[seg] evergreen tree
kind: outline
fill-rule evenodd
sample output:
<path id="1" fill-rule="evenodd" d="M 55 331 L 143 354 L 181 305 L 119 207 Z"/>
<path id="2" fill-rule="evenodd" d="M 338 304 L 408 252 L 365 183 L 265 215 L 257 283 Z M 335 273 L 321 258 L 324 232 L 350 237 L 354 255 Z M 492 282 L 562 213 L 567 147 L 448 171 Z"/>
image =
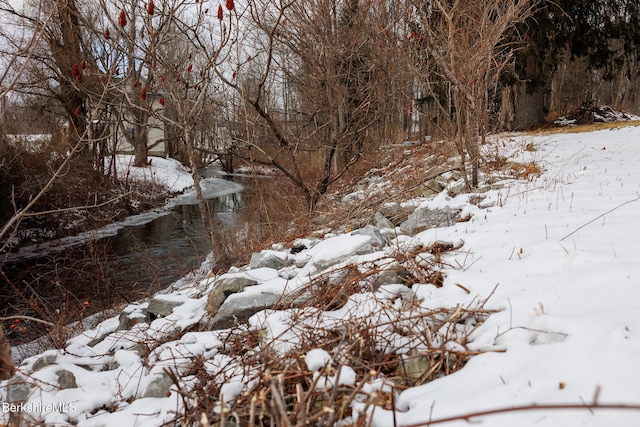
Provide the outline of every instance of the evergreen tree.
<path id="1" fill-rule="evenodd" d="M 595 2 L 591 0 L 542 0 L 535 14 L 514 33 L 514 37 L 524 38 L 528 45 L 518 53 L 514 78 L 503 96 L 503 109 L 514 109 L 511 119 L 503 120 L 501 126 L 520 130 L 540 123 L 544 120 L 545 108 L 545 94 L 549 89 L 553 74 L 567 52 L 571 60 L 584 57 L 589 68 L 601 70 L 605 79 L 612 79 L 628 58 L 636 55 L 640 46 L 640 3 L 636 0 L 604 0 Z"/>

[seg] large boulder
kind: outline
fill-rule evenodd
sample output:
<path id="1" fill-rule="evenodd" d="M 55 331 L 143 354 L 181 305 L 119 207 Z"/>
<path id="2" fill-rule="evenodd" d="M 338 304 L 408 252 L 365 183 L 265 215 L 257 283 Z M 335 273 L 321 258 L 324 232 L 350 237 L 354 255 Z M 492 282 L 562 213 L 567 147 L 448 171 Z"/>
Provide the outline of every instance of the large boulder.
<path id="1" fill-rule="evenodd" d="M 441 209 L 431 209 L 425 207 L 416 209 L 407 220 L 400 225 L 400 230 L 405 234 L 412 235 L 428 229 L 445 226 L 449 226 L 457 222 L 459 218 L 460 210 L 458 209 L 445 208 Z"/>
<path id="2" fill-rule="evenodd" d="M 212 289 L 209 293 L 207 301 L 206 310 L 210 316 L 216 316 L 220 308 L 228 297 L 231 295 L 242 291 L 245 287 L 255 285 L 258 283 L 257 281 L 246 277 L 238 276 L 225 277 L 223 276 L 214 282 Z"/>
<path id="3" fill-rule="evenodd" d="M 264 309 L 271 308 L 283 298 L 281 294 L 262 292 L 245 292 L 232 295 L 224 301 L 209 324 L 209 329 L 214 330 L 227 328 L 246 321 L 254 314 Z"/>
<path id="4" fill-rule="evenodd" d="M 310 249 L 301 252 L 296 255 L 295 260 L 296 266 L 301 268 L 311 262 L 318 270 L 322 270 L 328 267 L 339 263 L 355 255 L 360 255 L 373 252 L 372 237 L 368 235 L 353 235 L 344 234 L 321 241 Z"/>

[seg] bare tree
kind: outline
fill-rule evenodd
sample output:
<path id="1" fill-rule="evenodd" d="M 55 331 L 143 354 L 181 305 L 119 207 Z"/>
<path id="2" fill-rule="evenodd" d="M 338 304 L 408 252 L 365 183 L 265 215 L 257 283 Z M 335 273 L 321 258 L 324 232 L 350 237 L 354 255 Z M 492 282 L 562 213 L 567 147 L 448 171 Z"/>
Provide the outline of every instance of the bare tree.
<path id="1" fill-rule="evenodd" d="M 148 162 L 149 141 L 147 136 L 152 113 L 148 107 L 147 92 L 154 77 L 151 71 L 155 46 L 162 42 L 161 38 L 165 33 L 161 31 L 154 31 L 152 15 L 148 13 L 145 2 L 125 1 L 121 3 L 102 1 L 100 7 L 102 25 L 92 27 L 95 43 L 100 45 L 102 54 L 99 58 L 101 72 L 111 77 L 109 81 L 110 102 L 116 118 L 117 135 L 125 140 L 133 147 L 134 165 L 141 167 L 146 166 Z M 161 27 L 165 25 L 168 18 L 163 13 L 156 25 Z M 152 98 L 151 92 L 148 99 Z"/>
<path id="2" fill-rule="evenodd" d="M 288 2 L 265 0 L 250 2 L 245 36 L 251 48 L 240 51 L 234 71 L 220 74 L 220 78 L 242 98 L 246 111 L 247 128 L 245 157 L 277 168 L 301 190 L 311 210 L 330 185 L 358 161 L 367 147 L 379 143 L 375 130 L 382 129 L 387 105 L 386 100 L 378 91 L 383 81 L 391 79 L 383 45 L 390 46 L 388 17 L 371 8 L 363 0 L 295 0 Z"/>
<path id="3" fill-rule="evenodd" d="M 426 60 L 432 62 L 432 68 L 441 80 L 451 87 L 452 110 L 455 114 L 452 120 L 457 148 L 464 164 L 468 159 L 471 164 L 471 179 L 466 182 L 471 187 L 478 186 L 479 146 L 488 128 L 490 99 L 496 92 L 501 74 L 513 64 L 513 54 L 519 45 L 505 41 L 505 34 L 527 18 L 531 13 L 534 2 L 513 0 L 494 1 L 490 0 L 430 0 L 425 2 L 414 1 L 418 37 L 428 56 Z"/>
<path id="4" fill-rule="evenodd" d="M 96 81 L 87 77 L 88 71 L 95 68 L 87 42 L 80 11 L 76 0 L 42 0 L 20 3 L 4 1 L 0 2 L 0 14 L 5 18 L 5 27 L 1 34 L 6 55 L 14 58 L 5 71 L 7 78 L 16 78 L 10 88 L 15 92 L 38 100 L 39 108 L 50 111 L 58 115 L 68 128 L 69 145 L 74 146 L 81 138 L 87 128 L 88 98 L 91 90 L 100 96 L 102 89 L 93 87 Z M 79 152 L 88 154 L 86 143 Z"/>
<path id="5" fill-rule="evenodd" d="M 202 117 L 213 95 L 216 72 L 228 51 L 236 25 L 235 7 L 232 0 L 227 0 L 225 9 L 220 6 L 215 10 L 210 10 L 208 3 L 182 0 L 164 1 L 156 5 L 153 0 L 143 3 L 135 1 L 110 3 L 104 2 L 102 7 L 106 14 L 115 15 L 109 18 L 109 26 L 103 30 L 104 38 L 109 40 L 109 47 L 115 60 L 108 66 L 112 73 L 121 72 L 124 78 L 114 84 L 121 94 L 133 130 L 130 137 L 135 148 L 136 164 L 146 165 L 147 146 L 146 133 L 151 119 L 161 123 L 167 133 L 173 136 L 184 152 L 191 169 L 200 211 L 215 254 L 220 262 L 225 262 L 227 252 L 217 237 L 215 224 L 201 188 L 198 168 L 202 166 L 196 144 L 198 123 L 212 118 Z"/>

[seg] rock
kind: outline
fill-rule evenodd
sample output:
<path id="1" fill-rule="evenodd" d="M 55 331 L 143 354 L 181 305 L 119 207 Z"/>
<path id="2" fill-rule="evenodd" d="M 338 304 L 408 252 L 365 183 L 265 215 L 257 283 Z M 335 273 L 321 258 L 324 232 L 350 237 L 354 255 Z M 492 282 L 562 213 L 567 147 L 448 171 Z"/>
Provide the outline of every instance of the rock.
<path id="1" fill-rule="evenodd" d="M 451 180 L 443 175 L 441 175 L 437 177 L 433 180 L 442 188 L 438 191 L 438 193 L 443 190 L 446 189 L 449 184 Z"/>
<path id="2" fill-rule="evenodd" d="M 143 323 L 147 322 L 147 314 L 141 311 L 134 311 L 130 313 L 124 313 L 120 314 L 119 319 L 119 325 L 117 330 L 129 330 L 135 325 L 139 323 Z"/>
<path id="3" fill-rule="evenodd" d="M 104 334 L 97 337 L 88 342 L 87 345 L 89 347 L 94 347 L 103 341 L 105 341 L 104 340 L 108 334 Z"/>
<path id="4" fill-rule="evenodd" d="M 448 185 L 447 189 L 449 194 L 452 195 L 464 193 L 467 189 L 467 186 L 464 181 L 455 181 Z"/>
<path id="5" fill-rule="evenodd" d="M 172 379 L 168 375 L 163 373 L 156 378 L 150 382 L 147 388 L 143 394 L 143 397 L 160 398 L 166 398 L 169 392 L 171 386 L 174 384 Z"/>
<path id="6" fill-rule="evenodd" d="M 164 295 L 158 295 L 151 299 L 147 308 L 148 319 L 153 320 L 159 317 L 165 317 L 171 314 L 174 308 L 178 306 L 182 305 L 183 301 L 178 301 L 166 298 L 164 298 Z"/>
<path id="7" fill-rule="evenodd" d="M 379 228 L 372 225 L 368 225 L 360 229 L 356 230 L 351 233 L 353 235 L 363 235 L 371 237 L 371 243 L 378 247 L 384 247 L 386 243 L 381 233 L 380 232 Z"/>
<path id="8" fill-rule="evenodd" d="M 437 165 L 430 168 L 426 171 L 424 175 L 430 179 L 433 179 L 439 176 L 440 176 L 449 170 L 447 166 L 443 165 Z"/>
<path id="9" fill-rule="evenodd" d="M 290 265 L 292 266 L 285 267 L 279 270 L 279 276 L 287 280 L 293 279 L 297 274 L 298 273 L 298 269 L 294 265 Z"/>
<path id="10" fill-rule="evenodd" d="M 410 210 L 403 208 L 399 204 L 395 202 L 387 203 L 382 205 L 378 212 L 390 221 L 394 226 L 398 226 L 407 219 L 410 213 Z"/>
<path id="11" fill-rule="evenodd" d="M 427 229 L 450 225 L 457 222 L 460 210 L 454 210 L 450 208 L 438 209 L 419 208 L 415 212 L 411 214 L 407 220 L 400 225 L 400 229 L 404 234 L 413 235 Z"/>
<path id="12" fill-rule="evenodd" d="M 376 212 L 374 216 L 372 221 L 373 225 L 377 227 L 378 229 L 391 228 L 395 228 L 395 226 L 392 222 L 379 212 Z"/>
<path id="13" fill-rule="evenodd" d="M 309 248 L 303 244 L 298 244 L 300 245 L 295 245 L 290 249 L 290 253 L 293 254 L 297 254 Z"/>
<path id="14" fill-rule="evenodd" d="M 425 355 L 417 353 L 402 356 L 398 369 L 398 374 L 406 379 L 407 385 L 414 386 L 420 385 L 424 383 L 424 377 L 431 367 L 430 359 Z"/>
<path id="15" fill-rule="evenodd" d="M 425 183 L 425 186 L 431 191 L 435 193 L 439 193 L 443 190 L 444 190 L 446 186 L 447 185 L 442 183 L 442 181 L 438 179 L 439 177 L 430 180 Z"/>
<path id="16" fill-rule="evenodd" d="M 63 369 L 64 370 L 57 371 L 56 374 L 58 378 L 58 384 L 61 389 L 69 389 L 78 387 L 76 381 L 75 375 L 71 372 Z"/>
<path id="17" fill-rule="evenodd" d="M 110 359 L 104 366 L 104 370 L 107 371 L 111 371 L 119 368 L 120 365 L 119 364 L 115 359 Z"/>
<path id="18" fill-rule="evenodd" d="M 6 384 L 6 390 L 7 402 L 12 403 L 17 403 L 26 401 L 34 386 L 28 383 L 22 378 L 18 377 L 14 377 L 14 379 L 10 380 L 8 384 Z"/>
<path id="19" fill-rule="evenodd" d="M 39 357 L 34 363 L 32 367 L 32 371 L 37 371 L 45 367 L 55 364 L 57 360 L 57 353 L 53 352 L 46 352 Z"/>
<path id="20" fill-rule="evenodd" d="M 212 288 L 208 296 L 206 310 L 210 316 L 215 316 L 227 298 L 232 294 L 241 292 L 245 287 L 255 285 L 259 282 L 255 280 L 244 277 L 225 277 L 223 276 L 215 281 Z"/>
<path id="21" fill-rule="evenodd" d="M 244 322 L 257 312 L 272 307 L 282 299 L 282 294 L 268 293 L 247 292 L 236 294 L 225 300 L 219 308 L 209 325 L 209 330 L 215 330 L 228 328 L 236 324 Z"/>
<path id="22" fill-rule="evenodd" d="M 380 286 L 396 284 L 407 284 L 408 280 L 407 280 L 411 273 L 407 270 L 403 269 L 388 269 L 380 272 L 373 278 L 372 283 L 372 287 L 375 292 L 380 288 Z"/>
<path id="23" fill-rule="evenodd" d="M 286 258 L 285 255 L 280 252 L 272 251 L 263 251 L 261 252 L 252 254 L 250 262 L 250 268 L 255 269 L 264 267 L 271 268 L 277 270 L 279 270 L 290 264 Z"/>
<path id="24" fill-rule="evenodd" d="M 300 253 L 295 256 L 295 265 L 301 268 L 311 262 L 319 271 L 341 262 L 352 256 L 365 254 L 373 252 L 373 247 L 371 243 L 372 237 L 365 235 L 340 235 L 322 241 L 309 250 Z"/>

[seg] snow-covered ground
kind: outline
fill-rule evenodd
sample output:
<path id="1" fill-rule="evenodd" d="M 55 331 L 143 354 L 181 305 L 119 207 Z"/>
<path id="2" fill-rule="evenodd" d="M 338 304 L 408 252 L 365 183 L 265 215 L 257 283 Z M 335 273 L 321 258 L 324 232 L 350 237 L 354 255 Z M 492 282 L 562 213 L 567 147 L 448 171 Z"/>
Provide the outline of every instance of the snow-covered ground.
<path id="1" fill-rule="evenodd" d="M 194 183 L 191 173 L 188 168 L 175 159 L 156 157 L 150 157 L 150 165 L 142 168 L 133 166 L 133 155 L 117 155 L 116 160 L 117 171 L 121 179 L 126 176 L 133 180 L 154 182 L 165 186 L 172 193 L 183 193 L 169 200 L 167 207 L 182 205 L 197 204 L 196 195 L 193 189 Z M 243 189 L 243 185 L 221 178 L 210 177 L 199 180 L 204 199 L 209 199 L 239 192 Z"/>
<path id="2" fill-rule="evenodd" d="M 385 246 L 342 262 L 377 263 L 389 258 L 391 251 L 411 250 L 441 240 L 460 247 L 444 255 L 447 267 L 442 288 L 424 282 L 411 285 L 421 307 L 444 308 L 469 307 L 472 302 L 487 300 L 483 308 L 492 312 L 470 335 L 464 351 L 477 352 L 460 371 L 403 391 L 394 399 L 395 411 L 353 400 L 354 418 L 360 414 L 374 426 L 432 425 L 430 421 L 449 426 L 479 425 L 496 427 L 529 426 L 640 426 L 640 223 L 640 127 L 622 127 L 587 133 L 531 135 L 506 135 L 498 140 L 502 151 L 522 163 L 534 162 L 545 171 L 540 177 L 510 182 L 482 193 L 483 202 L 471 205 L 472 195 L 448 196 L 446 192 L 431 199 L 413 200 L 424 207 L 461 209 L 470 220 L 408 236 L 397 229 L 380 230 L 389 239 Z M 183 330 L 206 319 L 205 308 L 212 279 L 201 277 L 190 284 L 183 283 L 164 298 L 180 304 L 167 316 L 117 332 L 118 318 L 105 321 L 95 329 L 70 340 L 66 349 L 26 359 L 19 369 L 20 380 L 36 385 L 30 389 L 14 384 L 12 393 L 25 399 L 24 411 L 50 425 L 162 425 L 182 410 L 184 402 L 173 384 L 172 392 L 157 396 L 148 387 L 169 367 L 180 373 L 186 359 L 201 355 L 207 372 L 227 369 L 221 389 L 228 401 L 253 385 L 250 373 L 255 367 L 243 366 L 220 350 L 222 331 L 191 332 L 162 342 L 144 360 L 136 348 L 137 342 L 150 342 L 167 331 Z M 292 260 L 285 268 L 238 268 L 226 275 L 249 277 L 258 284 L 228 298 L 250 293 L 293 293 L 336 258 L 356 252 L 368 240 L 355 233 L 305 241 L 311 248 L 294 255 L 276 245 L 271 254 Z M 355 294 L 338 310 L 313 315 L 327 329 L 361 317 L 389 322 L 377 309 L 405 292 L 404 285 L 388 284 L 375 291 Z M 301 342 L 290 323 L 300 312 L 285 309 L 260 311 L 249 319 L 250 328 L 265 330 L 262 338 L 283 354 Z M 347 364 L 331 377 L 322 369 L 337 358 L 325 349 L 310 349 L 303 358 L 318 387 L 355 386 L 364 380 Z M 0 425 L 7 422 L 11 408 L 8 404 L 9 382 L 0 385 Z M 394 384 L 380 375 L 365 389 L 389 389 Z M 465 415 L 520 406 L 529 409 L 459 418 Z M 631 406 L 614 409 L 561 408 L 593 404 Z M 74 381 L 61 388 L 61 372 L 73 374 Z M 184 374 L 182 388 L 189 391 L 195 378 Z M 129 315 L 145 307 L 143 303 L 124 309 Z"/>
<path id="3" fill-rule="evenodd" d="M 439 230 L 440 238 L 462 237 L 471 258 L 466 261 L 467 269 L 450 271 L 445 287 L 458 281 L 475 293 L 486 295 L 497 285 L 496 293 L 486 306 L 502 310 L 491 317 L 474 333 L 472 347 L 487 352 L 474 358 L 458 373 L 404 392 L 397 401 L 400 425 L 491 409 L 522 405 L 594 403 L 594 399 L 603 404 L 640 404 L 640 318 L 639 314 L 640 300 L 640 167 L 640 127 L 623 127 L 591 133 L 551 135 L 531 139 L 537 150 L 533 155 L 547 171 L 539 178 L 498 191 L 496 197 L 501 203 L 467 223 Z M 536 410 L 481 417 L 484 426 L 631 426 L 640 425 L 640 410 L 584 410 Z M 461 421 L 449 425 L 469 425 Z"/>
<path id="4" fill-rule="evenodd" d="M 146 167 L 137 167 L 133 166 L 134 157 L 131 155 L 116 155 L 116 167 L 119 178 L 123 179 L 127 177 L 132 180 L 149 181 L 164 185 L 172 192 L 180 193 L 194 185 L 193 179 L 188 168 L 175 159 L 156 157 L 149 157 L 150 165 Z"/>

